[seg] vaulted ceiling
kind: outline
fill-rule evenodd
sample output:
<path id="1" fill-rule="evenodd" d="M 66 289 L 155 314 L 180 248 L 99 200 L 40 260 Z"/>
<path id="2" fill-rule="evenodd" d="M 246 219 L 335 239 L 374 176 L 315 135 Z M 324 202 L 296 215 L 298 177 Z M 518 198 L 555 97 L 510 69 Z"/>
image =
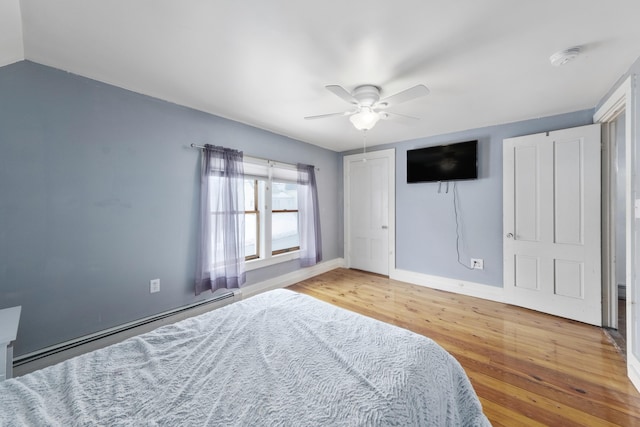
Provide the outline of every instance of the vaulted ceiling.
<path id="1" fill-rule="evenodd" d="M 367 144 L 374 145 L 592 108 L 640 55 L 640 2 L 636 0 L 548 0 L 526 1 L 500 0 L 367 0 L 328 0 L 312 2 L 296 0 L 57 0 L 1 0 L 0 5 L 0 66 L 26 59 L 227 118 L 337 151 L 361 147 L 363 135 L 344 117 L 304 121 L 305 116 L 343 111 L 350 106 L 323 87 L 329 84 L 341 85 L 350 91 L 361 84 L 379 85 L 383 97 L 421 83 L 432 91 L 429 95 L 393 107 L 391 111 L 421 118 L 413 123 L 381 121 L 367 133 Z M 548 59 L 553 52 L 580 45 L 583 54 L 563 67 L 552 67 Z"/>

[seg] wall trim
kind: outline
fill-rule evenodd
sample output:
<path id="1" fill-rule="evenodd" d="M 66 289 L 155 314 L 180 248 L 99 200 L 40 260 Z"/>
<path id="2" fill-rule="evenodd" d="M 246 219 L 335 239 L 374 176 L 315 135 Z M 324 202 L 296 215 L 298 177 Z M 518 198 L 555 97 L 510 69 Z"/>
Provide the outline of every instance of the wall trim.
<path id="1" fill-rule="evenodd" d="M 628 364 L 628 366 L 627 373 L 630 380 L 634 386 L 637 390 L 640 390 L 640 370 L 634 365 L 636 364 L 632 362 Z M 627 348 L 627 355 L 630 350 L 631 350 L 628 345 Z"/>
<path id="2" fill-rule="evenodd" d="M 274 289 L 283 288 L 332 270 L 338 268 L 345 267 L 345 262 L 344 258 L 336 258 L 331 260 L 319 263 L 310 267 L 304 268 L 270 279 L 254 284 L 245 286 L 241 288 L 243 299 Z"/>
<path id="3" fill-rule="evenodd" d="M 636 252 L 636 246 L 638 242 L 636 235 L 638 228 L 635 217 L 636 183 L 636 156 L 638 140 L 636 131 L 637 105 L 636 93 L 637 89 L 635 74 L 631 73 L 615 90 L 595 113 L 593 119 L 595 123 L 608 123 L 615 119 L 624 109 L 625 121 L 626 175 L 625 179 L 626 213 L 626 290 L 627 354 L 627 370 L 629 378 L 636 388 L 640 391 L 640 358 L 632 351 L 640 336 L 638 329 L 633 322 L 633 315 L 634 303 L 640 290 L 640 284 L 637 279 Z M 609 310 L 615 313 L 617 309 L 617 300 L 611 298 L 609 302 Z M 609 287 L 614 287 L 616 283 L 608 283 Z M 612 263 L 611 258 L 602 261 Z M 607 206 L 608 210 L 613 206 Z"/>
<path id="4" fill-rule="evenodd" d="M 430 275 L 399 269 L 395 269 L 390 272 L 390 278 L 396 280 L 430 288 L 483 299 L 497 302 L 506 303 L 503 287 L 492 286 L 468 281 Z"/>
<path id="5" fill-rule="evenodd" d="M 594 123 L 603 122 L 608 122 L 614 120 L 620 113 L 628 105 L 631 98 L 632 90 L 632 84 L 631 77 L 627 77 L 620 85 L 597 110 L 594 115 L 593 118 Z"/>

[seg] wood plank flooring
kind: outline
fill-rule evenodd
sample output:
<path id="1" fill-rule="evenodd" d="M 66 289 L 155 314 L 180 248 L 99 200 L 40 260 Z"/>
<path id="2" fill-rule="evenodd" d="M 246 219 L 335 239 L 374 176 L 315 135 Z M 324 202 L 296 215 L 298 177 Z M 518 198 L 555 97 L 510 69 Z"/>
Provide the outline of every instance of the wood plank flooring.
<path id="1" fill-rule="evenodd" d="M 288 289 L 310 295 L 333 304 L 413 331 L 433 339 L 453 355 L 465 369 L 482 403 L 485 413 L 494 426 L 640 426 L 640 396 L 627 378 L 625 362 L 602 329 L 588 325 L 504 304 L 454 294 L 391 280 L 378 275 L 347 269 L 337 269 L 294 285 Z"/>

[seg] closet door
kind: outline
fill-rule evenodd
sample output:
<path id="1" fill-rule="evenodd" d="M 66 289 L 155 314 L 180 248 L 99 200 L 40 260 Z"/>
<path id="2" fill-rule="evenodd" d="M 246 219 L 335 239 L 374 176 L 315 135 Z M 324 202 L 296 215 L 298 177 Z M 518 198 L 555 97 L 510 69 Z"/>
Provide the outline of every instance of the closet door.
<path id="1" fill-rule="evenodd" d="M 600 124 L 507 139 L 503 146 L 504 288 L 508 303 L 599 326 L 602 322 L 601 267 L 601 229 Z"/>
<path id="2" fill-rule="evenodd" d="M 394 150 L 382 150 L 365 154 L 345 156 L 344 160 L 345 186 L 345 256 L 348 267 L 372 272 L 384 275 L 389 275 L 389 266 L 393 264 L 394 210 L 391 205 L 394 183 L 394 170 L 395 154 Z"/>

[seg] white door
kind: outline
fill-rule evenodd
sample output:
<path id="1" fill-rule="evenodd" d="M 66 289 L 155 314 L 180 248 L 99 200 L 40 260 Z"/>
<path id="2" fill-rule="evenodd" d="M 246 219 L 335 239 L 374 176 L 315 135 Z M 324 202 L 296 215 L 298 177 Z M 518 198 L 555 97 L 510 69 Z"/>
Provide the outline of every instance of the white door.
<path id="1" fill-rule="evenodd" d="M 503 144 L 504 271 L 504 287 L 506 300 L 512 304 L 595 325 L 601 326 L 601 231 L 600 124 L 507 139 Z"/>
<path id="2" fill-rule="evenodd" d="M 390 197 L 394 190 L 394 174 L 395 150 L 381 150 L 363 154 L 352 155 L 344 157 L 345 209 L 345 255 L 347 267 L 368 271 L 388 276 L 390 263 L 393 258 L 394 214 L 395 210 L 392 202 L 394 198 Z"/>

